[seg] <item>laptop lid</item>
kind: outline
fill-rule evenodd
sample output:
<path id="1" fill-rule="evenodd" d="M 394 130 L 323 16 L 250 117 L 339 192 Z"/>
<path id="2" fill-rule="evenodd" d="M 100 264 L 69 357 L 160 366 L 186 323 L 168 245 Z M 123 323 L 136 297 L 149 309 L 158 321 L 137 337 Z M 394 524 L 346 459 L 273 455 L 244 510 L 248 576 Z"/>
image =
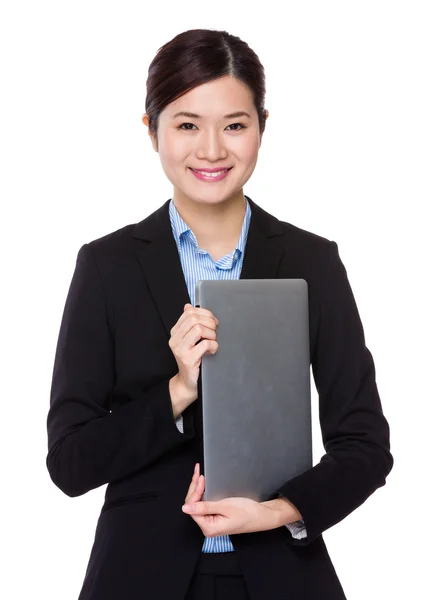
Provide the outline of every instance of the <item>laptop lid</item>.
<path id="1" fill-rule="evenodd" d="M 217 331 L 218 350 L 215 355 L 204 354 L 201 365 L 204 471 L 206 482 L 205 499 L 213 501 L 228 497 L 246 497 L 263 502 L 278 486 L 312 466 L 308 291 L 307 281 L 300 279 L 238 279 L 234 280 L 205 280 L 197 282 L 195 292 L 195 305 L 212 311 L 219 320 Z"/>

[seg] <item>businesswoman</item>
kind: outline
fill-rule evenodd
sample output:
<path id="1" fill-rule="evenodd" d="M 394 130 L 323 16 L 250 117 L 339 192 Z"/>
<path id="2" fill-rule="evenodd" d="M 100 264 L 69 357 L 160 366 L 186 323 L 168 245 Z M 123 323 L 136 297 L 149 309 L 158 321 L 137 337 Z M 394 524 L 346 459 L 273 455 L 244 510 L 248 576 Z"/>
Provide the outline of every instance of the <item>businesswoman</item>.
<path id="1" fill-rule="evenodd" d="M 149 68 L 144 123 L 167 178 L 173 185 L 173 196 L 140 223 L 128 225 L 80 247 L 64 310 L 57 345 L 48 418 L 48 469 L 53 482 L 66 494 L 75 497 L 108 483 L 79 599 L 86 600 L 213 600 L 234 599 L 267 600 L 338 600 L 346 598 L 324 543 L 323 532 L 338 523 L 383 485 L 393 465 L 388 424 L 383 414 L 375 378 L 374 360 L 366 346 L 360 317 L 336 243 L 273 217 L 242 192 L 255 167 L 268 114 L 264 107 L 265 85 L 263 68 L 255 54 L 244 41 L 223 31 L 189 29 L 159 49 Z M 194 305 L 194 287 L 197 279 L 302 278 L 309 284 L 310 356 L 319 398 L 321 430 L 326 453 L 314 467 L 282 484 L 265 503 L 239 497 L 204 503 L 203 491 L 199 370 L 203 354 L 218 352 L 218 315 Z"/>

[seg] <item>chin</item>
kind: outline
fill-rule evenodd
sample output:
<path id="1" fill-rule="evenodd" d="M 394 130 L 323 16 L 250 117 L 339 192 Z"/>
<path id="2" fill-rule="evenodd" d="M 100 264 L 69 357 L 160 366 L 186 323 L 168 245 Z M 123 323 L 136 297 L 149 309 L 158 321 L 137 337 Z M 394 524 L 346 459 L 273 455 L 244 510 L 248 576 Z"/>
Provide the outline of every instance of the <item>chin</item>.
<path id="1" fill-rule="evenodd" d="M 243 190 L 239 188 L 240 189 L 233 190 L 209 192 L 203 191 L 197 194 L 195 190 L 189 190 L 185 192 L 180 191 L 179 193 L 181 197 L 187 197 L 196 202 L 206 204 L 218 204 L 229 201 L 243 194 Z"/>

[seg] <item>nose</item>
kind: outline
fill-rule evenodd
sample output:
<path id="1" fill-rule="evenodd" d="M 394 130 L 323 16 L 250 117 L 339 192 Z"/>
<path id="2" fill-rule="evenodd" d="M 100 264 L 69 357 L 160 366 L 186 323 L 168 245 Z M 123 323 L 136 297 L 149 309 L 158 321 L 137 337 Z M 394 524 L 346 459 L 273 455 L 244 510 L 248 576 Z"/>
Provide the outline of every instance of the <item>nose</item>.
<path id="1" fill-rule="evenodd" d="M 200 159 L 205 159 L 210 162 L 214 162 L 226 158 L 228 154 L 223 138 L 219 133 L 212 130 L 207 131 L 203 131 L 197 141 L 196 156 Z"/>

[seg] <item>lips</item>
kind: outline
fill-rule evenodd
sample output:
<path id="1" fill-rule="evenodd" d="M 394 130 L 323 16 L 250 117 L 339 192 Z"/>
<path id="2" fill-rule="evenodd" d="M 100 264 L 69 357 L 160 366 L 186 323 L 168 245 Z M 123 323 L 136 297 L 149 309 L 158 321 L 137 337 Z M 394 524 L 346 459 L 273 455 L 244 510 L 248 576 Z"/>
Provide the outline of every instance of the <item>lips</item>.
<path id="1" fill-rule="evenodd" d="M 229 172 L 232 168 L 232 167 L 223 170 L 219 173 L 214 171 L 214 175 L 208 172 L 201 172 L 196 170 L 189 167 L 193 175 L 198 179 L 205 182 L 212 183 L 217 183 L 223 180 L 228 176 Z"/>
<path id="2" fill-rule="evenodd" d="M 222 171 L 228 171 L 233 168 L 231 167 L 224 169 L 203 170 L 196 169 L 189 167 L 192 171 L 199 173 L 205 174 L 210 174 Z"/>

